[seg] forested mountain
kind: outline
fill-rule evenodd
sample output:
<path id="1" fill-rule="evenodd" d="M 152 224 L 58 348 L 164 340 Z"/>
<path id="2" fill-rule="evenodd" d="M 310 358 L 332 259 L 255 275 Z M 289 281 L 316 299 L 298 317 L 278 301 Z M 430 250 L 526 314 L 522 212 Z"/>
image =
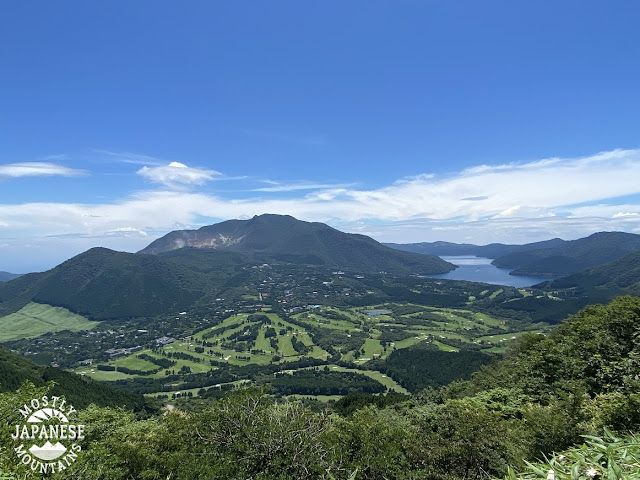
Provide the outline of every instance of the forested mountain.
<path id="1" fill-rule="evenodd" d="M 640 295 L 640 252 L 635 252 L 608 263 L 587 269 L 583 271 L 555 280 L 542 283 L 538 286 L 548 291 L 559 290 L 569 290 L 572 294 L 600 300 L 608 300 L 619 294 L 627 294 Z"/>
<path id="2" fill-rule="evenodd" d="M 159 257 L 118 252 L 103 248 L 93 248 L 45 272 L 29 274 L 0 285 L 0 314 L 7 314 L 18 310 L 31 301 L 44 304 L 64 307 L 95 320 L 158 314 L 188 306 L 201 296 L 205 288 L 216 282 L 216 278 L 189 268 L 176 261 Z"/>
<path id="3" fill-rule="evenodd" d="M 512 275 L 551 276 L 566 275 L 615 260 L 632 252 L 640 251 L 640 235 L 620 232 L 600 232 L 578 240 L 568 241 L 554 247 L 528 250 L 523 252 L 514 252 L 495 259 L 492 264 L 500 268 L 513 269 Z"/>
<path id="4" fill-rule="evenodd" d="M 245 253 L 270 261 L 276 261 L 300 264 L 308 264 L 364 272 L 378 272 L 383 271 L 400 274 L 424 274 L 445 273 L 455 268 L 455 266 L 436 257 L 412 254 L 391 249 L 364 235 L 343 233 L 322 223 L 300 221 L 290 216 L 282 215 L 260 215 L 248 220 L 231 220 L 193 230 L 174 231 L 155 241 L 138 253 L 143 254 L 160 254 L 189 247 L 205 250 L 224 250 Z"/>
<path id="5" fill-rule="evenodd" d="M 391 243 L 384 243 L 384 245 L 400 250 L 417 253 L 444 256 L 451 256 L 468 255 L 494 259 L 512 253 L 558 246 L 566 242 L 558 237 L 550 240 L 519 245 L 513 244 L 505 244 L 495 243 L 481 246 L 472 244 L 459 244 L 441 241 L 435 242 L 426 242 L 405 244 Z"/>

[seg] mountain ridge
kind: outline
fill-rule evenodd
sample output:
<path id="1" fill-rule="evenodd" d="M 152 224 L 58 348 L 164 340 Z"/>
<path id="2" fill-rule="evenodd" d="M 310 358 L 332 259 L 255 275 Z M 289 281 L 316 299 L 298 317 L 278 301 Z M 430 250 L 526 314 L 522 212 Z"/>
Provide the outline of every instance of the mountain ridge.
<path id="1" fill-rule="evenodd" d="M 549 240 L 524 244 L 511 244 L 493 243 L 485 245 L 479 245 L 463 243 L 462 244 L 440 241 L 403 244 L 395 243 L 384 243 L 384 245 L 397 249 L 417 253 L 444 256 L 472 255 L 486 258 L 495 259 L 506 254 L 519 251 L 524 251 L 532 249 L 554 246 L 564 243 L 566 241 L 559 238 L 554 238 Z"/>
<path id="2" fill-rule="evenodd" d="M 613 261 L 635 251 L 640 251 L 640 235 L 622 232 L 598 232 L 583 238 L 565 242 L 559 245 L 548 248 L 528 250 L 524 252 L 514 252 L 495 259 L 492 264 L 499 268 L 505 268 L 512 269 L 511 275 L 553 276 L 573 274 L 586 269 Z"/>

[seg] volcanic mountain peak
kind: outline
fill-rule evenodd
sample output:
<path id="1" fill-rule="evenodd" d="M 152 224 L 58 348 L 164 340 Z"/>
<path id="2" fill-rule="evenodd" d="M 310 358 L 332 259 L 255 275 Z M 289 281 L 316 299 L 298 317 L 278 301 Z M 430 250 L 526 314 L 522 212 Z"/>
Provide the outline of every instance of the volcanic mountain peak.
<path id="1" fill-rule="evenodd" d="M 138 253 L 145 254 L 160 255 L 187 247 L 202 249 L 227 250 L 251 255 L 260 254 L 267 260 L 271 260 L 337 267 L 371 272 L 376 271 L 411 273 L 442 273 L 452 270 L 454 266 L 434 256 L 412 254 L 391 249 L 364 235 L 344 233 L 322 223 L 301 221 L 287 215 L 264 214 L 248 220 L 230 220 L 193 230 L 174 231 L 156 240 Z"/>

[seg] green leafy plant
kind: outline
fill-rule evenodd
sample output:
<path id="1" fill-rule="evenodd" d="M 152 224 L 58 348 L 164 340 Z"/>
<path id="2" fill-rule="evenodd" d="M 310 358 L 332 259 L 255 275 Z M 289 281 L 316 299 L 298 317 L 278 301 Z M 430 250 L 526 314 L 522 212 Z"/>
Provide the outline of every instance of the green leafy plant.
<path id="1" fill-rule="evenodd" d="M 615 436 L 611 431 L 605 429 L 603 436 L 584 436 L 585 440 L 584 444 L 570 449 L 539 462 L 535 463 L 526 462 L 527 466 L 519 474 L 510 468 L 504 480 L 531 480 L 538 479 L 561 480 L 590 480 L 594 479 L 623 480 L 640 479 L 640 436 L 636 434 L 620 437 Z"/>
<path id="2" fill-rule="evenodd" d="M 348 480 L 355 480 L 358 472 L 358 471 L 357 467 L 349 476 L 347 479 Z M 334 476 L 329 473 L 328 474 L 328 479 L 331 480 L 337 480 Z"/>

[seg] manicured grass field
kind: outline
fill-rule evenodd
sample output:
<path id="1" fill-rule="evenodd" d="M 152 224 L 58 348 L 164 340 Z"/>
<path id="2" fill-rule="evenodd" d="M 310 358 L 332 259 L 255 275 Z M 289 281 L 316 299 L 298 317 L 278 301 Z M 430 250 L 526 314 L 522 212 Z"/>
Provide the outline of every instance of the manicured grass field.
<path id="1" fill-rule="evenodd" d="M 285 357 L 294 356 L 298 354 L 293 347 L 291 341 L 291 332 L 290 332 L 283 336 L 279 335 L 278 338 L 278 348 L 281 356 Z"/>
<path id="2" fill-rule="evenodd" d="M 261 329 L 255 342 L 255 349 L 262 350 L 269 353 L 269 354 L 273 355 L 277 352 L 274 352 L 269 339 L 265 337 L 265 328 Z"/>
<path id="3" fill-rule="evenodd" d="M 71 312 L 65 308 L 52 306 L 44 304 L 39 304 L 31 302 L 17 312 L 0 318 L 0 342 L 4 342 L 14 340 L 28 338 L 34 338 L 46 333 L 67 330 L 76 331 L 89 330 L 95 327 L 100 322 L 93 322 L 82 316 Z"/>
<path id="4" fill-rule="evenodd" d="M 354 323 L 343 320 L 339 320 L 326 318 L 321 315 L 315 314 L 307 314 L 307 317 L 305 314 L 301 314 L 293 317 L 303 323 L 308 324 L 312 326 L 319 326 L 325 328 L 340 330 L 346 330 L 353 329 L 355 325 Z"/>

